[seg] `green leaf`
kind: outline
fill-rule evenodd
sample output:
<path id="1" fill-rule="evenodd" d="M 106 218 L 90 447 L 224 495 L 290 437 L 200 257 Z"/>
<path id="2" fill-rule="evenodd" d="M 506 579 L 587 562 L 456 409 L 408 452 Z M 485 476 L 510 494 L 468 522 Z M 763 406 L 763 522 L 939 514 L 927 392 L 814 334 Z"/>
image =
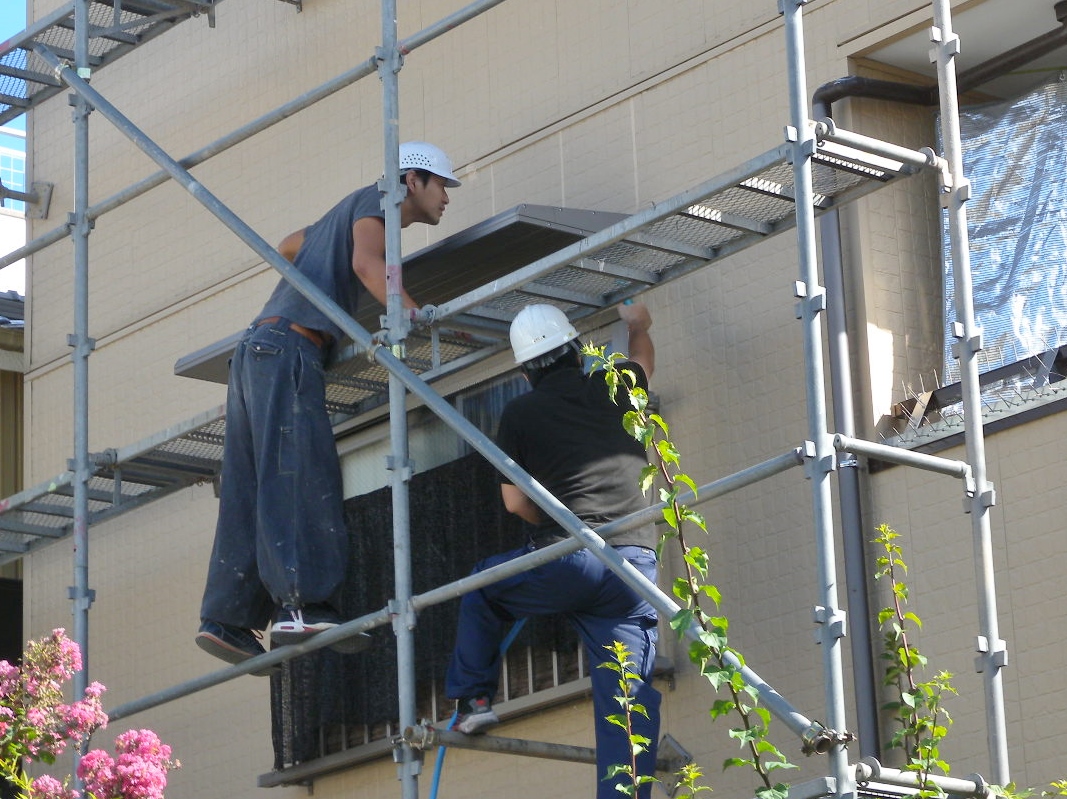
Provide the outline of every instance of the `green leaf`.
<path id="1" fill-rule="evenodd" d="M 705 532 L 707 532 L 707 527 L 705 519 L 701 513 L 685 508 L 682 515 L 682 519 L 695 525 Z"/>
<path id="2" fill-rule="evenodd" d="M 715 585 L 707 584 L 700 587 L 699 591 L 713 600 L 717 606 L 720 604 L 721 596 L 719 589 Z"/>
<path id="3" fill-rule="evenodd" d="M 702 549 L 698 547 L 690 547 L 683 555 L 685 562 L 692 566 L 699 572 L 701 576 L 705 576 L 708 570 L 709 560 L 707 553 Z"/>
<path id="4" fill-rule="evenodd" d="M 664 463 L 672 465 L 678 465 L 680 458 L 680 454 L 672 442 L 662 439 L 657 442 L 657 450 Z"/>
<path id="5" fill-rule="evenodd" d="M 788 795 L 788 785 L 778 784 L 770 788 L 764 786 L 756 789 L 755 792 L 756 799 L 787 799 Z"/>
<path id="6" fill-rule="evenodd" d="M 685 484 L 696 497 L 698 494 L 698 488 L 695 482 L 686 474 L 679 473 L 675 477 L 676 480 Z"/>
<path id="7" fill-rule="evenodd" d="M 693 624 L 693 611 L 686 609 L 681 609 L 670 621 L 670 626 L 673 630 L 685 633 Z"/>
<path id="8" fill-rule="evenodd" d="M 733 701 L 724 699 L 715 701 L 709 711 L 710 714 L 713 719 L 719 718 L 733 712 L 736 706 Z"/>
<path id="9" fill-rule="evenodd" d="M 654 464 L 649 464 L 641 471 L 640 484 L 642 494 L 646 494 L 652 487 L 659 469 Z"/>

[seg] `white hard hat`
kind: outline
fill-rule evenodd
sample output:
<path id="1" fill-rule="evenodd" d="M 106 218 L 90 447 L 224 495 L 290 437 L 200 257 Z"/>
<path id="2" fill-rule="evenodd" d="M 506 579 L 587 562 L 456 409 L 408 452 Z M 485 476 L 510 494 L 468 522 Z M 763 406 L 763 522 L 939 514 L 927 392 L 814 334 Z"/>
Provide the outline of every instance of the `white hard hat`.
<path id="1" fill-rule="evenodd" d="M 578 333 L 563 312 L 554 306 L 546 304 L 533 304 L 522 309 L 511 323 L 510 332 L 510 339 L 516 363 L 523 364 L 562 346 L 578 337 Z"/>
<path id="2" fill-rule="evenodd" d="M 422 169 L 445 179 L 445 186 L 453 188 L 462 185 L 453 173 L 451 161 L 441 149 L 430 143 L 418 141 L 402 142 L 399 147 L 399 169 L 402 174 L 410 169 Z"/>

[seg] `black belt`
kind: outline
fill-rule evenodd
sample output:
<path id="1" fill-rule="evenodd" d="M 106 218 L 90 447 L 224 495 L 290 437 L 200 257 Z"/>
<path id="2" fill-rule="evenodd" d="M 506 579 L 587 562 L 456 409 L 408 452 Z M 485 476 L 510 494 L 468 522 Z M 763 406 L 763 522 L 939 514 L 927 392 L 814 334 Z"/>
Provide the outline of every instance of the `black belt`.
<path id="1" fill-rule="evenodd" d="M 290 322 L 288 327 L 313 343 L 321 350 L 331 342 L 331 337 L 317 330 L 308 328 L 293 322 Z M 272 324 L 281 320 L 281 316 L 273 316 L 257 320 L 254 324 L 257 327 L 266 324 Z"/>

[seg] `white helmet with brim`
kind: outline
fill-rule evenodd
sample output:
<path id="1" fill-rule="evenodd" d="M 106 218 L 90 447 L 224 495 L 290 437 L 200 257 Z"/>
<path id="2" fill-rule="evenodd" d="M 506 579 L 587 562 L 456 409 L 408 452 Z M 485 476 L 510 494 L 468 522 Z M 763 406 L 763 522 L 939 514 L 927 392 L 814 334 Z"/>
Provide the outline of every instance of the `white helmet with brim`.
<path id="1" fill-rule="evenodd" d="M 565 314 L 559 309 L 549 304 L 535 304 L 524 307 L 517 315 L 510 326 L 510 339 L 516 363 L 525 364 L 562 347 L 578 337 L 578 333 Z"/>
<path id="2" fill-rule="evenodd" d="M 424 170 L 445 179 L 445 186 L 451 188 L 458 187 L 462 184 L 453 173 L 451 161 L 443 150 L 430 143 L 418 141 L 410 141 L 399 144 L 399 168 L 401 175 L 413 169 Z"/>

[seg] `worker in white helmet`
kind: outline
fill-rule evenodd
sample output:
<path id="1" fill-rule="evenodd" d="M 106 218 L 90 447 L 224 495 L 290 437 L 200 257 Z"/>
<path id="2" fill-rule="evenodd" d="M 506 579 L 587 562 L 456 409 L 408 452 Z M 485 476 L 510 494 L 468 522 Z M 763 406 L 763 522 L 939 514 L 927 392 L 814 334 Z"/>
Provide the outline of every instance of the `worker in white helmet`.
<path id="1" fill-rule="evenodd" d="M 580 551 L 465 595 L 461 602 L 455 649 L 446 676 L 446 695 L 458 701 L 454 729 L 471 735 L 499 721 L 491 705 L 498 686 L 502 642 L 514 620 L 532 616 L 563 614 L 584 640 L 590 658 L 597 752 L 597 799 L 618 797 L 617 784 L 625 778 L 603 780 L 610 766 L 630 763 L 631 745 L 625 731 L 605 719 L 619 712 L 617 672 L 596 666 L 612 657 L 605 647 L 618 640 L 627 646 L 640 679 L 633 686 L 635 701 L 645 707 L 649 717 L 633 714 L 634 733 L 645 736 L 652 744 L 637 760 L 639 774 L 654 775 L 659 725 L 660 694 L 651 684 L 658 635 L 656 610 L 587 550 Z M 612 401 L 603 371 L 584 373 L 575 329 L 560 309 L 540 303 L 523 308 L 511 324 L 510 335 L 515 358 L 533 390 L 510 401 L 501 414 L 497 442 L 501 449 L 592 529 L 648 506 L 640 488 L 641 473 L 649 461 L 643 447 L 622 426 L 623 415 L 631 408 L 624 393 Z M 477 564 L 477 572 L 567 537 L 518 487 L 502 478 L 501 493 L 507 510 L 533 525 L 527 546 L 491 557 Z M 654 367 L 654 348 L 649 332 L 651 317 L 644 304 L 618 305 L 618 312 L 629 328 L 628 359 L 616 366 L 633 372 L 640 387 L 646 390 Z M 657 534 L 652 523 L 612 538 L 608 543 L 655 584 Z M 647 799 L 650 783 L 639 787 L 638 796 Z"/>
<path id="2" fill-rule="evenodd" d="M 325 399 L 324 364 L 331 345 L 343 336 L 342 330 L 283 278 L 235 348 L 230 365 L 219 513 L 196 641 L 206 652 L 234 664 L 265 652 L 256 633 L 269 625 L 274 645 L 292 644 L 344 622 L 334 602 L 345 576 L 347 533 L 344 521 L 341 473 Z M 285 237 L 278 251 L 353 317 L 364 292 L 386 305 L 386 235 L 380 188 L 375 183 L 351 193 L 312 225 Z M 446 189 L 460 186 L 446 153 L 427 142 L 405 142 L 399 148 L 400 177 L 407 192 L 399 208 L 402 228 L 415 223 L 438 224 L 450 200 Z M 350 652 L 366 647 L 371 639 L 366 635 L 348 639 L 335 648 Z M 414 312 L 419 306 L 402 290 L 403 307 Z"/>

